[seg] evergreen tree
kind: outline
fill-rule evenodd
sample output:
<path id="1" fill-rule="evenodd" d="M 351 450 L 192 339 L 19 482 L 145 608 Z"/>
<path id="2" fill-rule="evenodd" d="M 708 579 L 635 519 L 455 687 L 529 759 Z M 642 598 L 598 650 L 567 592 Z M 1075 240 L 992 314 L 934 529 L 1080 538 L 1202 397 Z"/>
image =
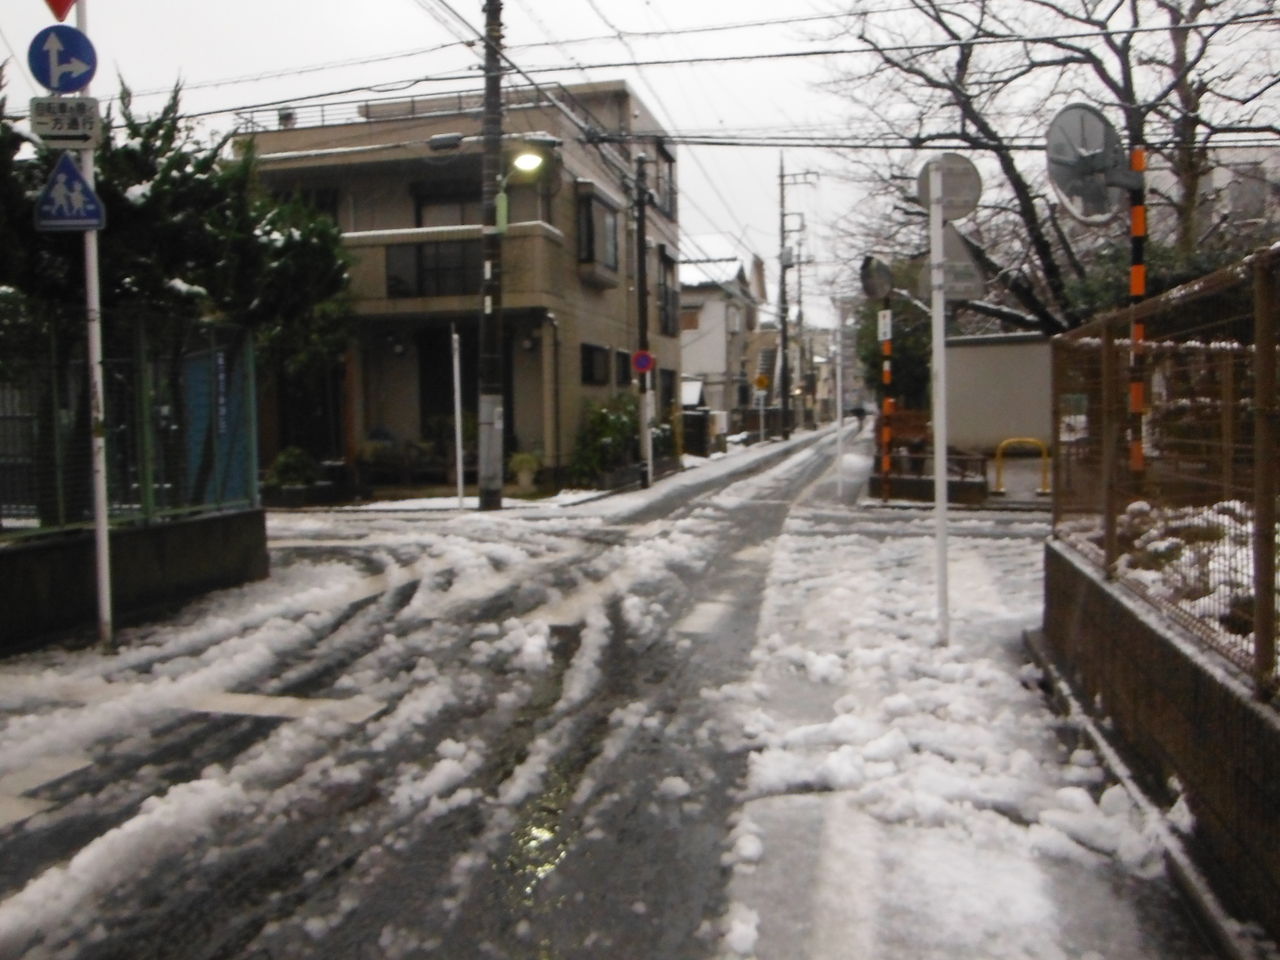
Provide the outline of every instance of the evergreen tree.
<path id="1" fill-rule="evenodd" d="M 116 132 L 96 153 L 96 190 L 109 216 L 100 244 L 100 281 L 105 333 L 111 343 L 131 343 L 133 324 L 140 323 L 178 348 L 197 324 L 230 323 L 256 334 L 265 350 L 295 366 L 318 355 L 333 355 L 345 340 L 347 312 L 341 300 L 349 278 L 337 227 L 328 219 L 296 203 L 279 204 L 256 190 L 254 154 L 231 155 L 228 135 L 205 145 L 181 115 L 177 88 L 157 116 L 139 117 L 127 87 L 120 96 Z M 0 338 L 28 338 L 42 313 L 75 314 L 85 299 L 81 235 L 36 232 L 33 220 L 34 197 L 50 173 L 57 154 L 40 148 L 17 130 L 0 101 L 0 287 L 24 305 L 24 322 L 0 328 Z"/>
<path id="2" fill-rule="evenodd" d="M 157 116 L 138 116 L 128 89 L 122 90 L 112 135 L 95 154 L 95 189 L 109 217 L 99 243 L 104 352 L 109 357 L 132 357 L 141 348 L 161 363 L 162 390 L 176 408 L 170 412 L 178 428 L 173 448 L 160 451 L 174 476 L 186 470 L 186 488 L 199 500 L 215 464 L 211 430 L 202 455 L 188 471 L 185 451 L 176 439 L 185 425 L 181 384 L 186 354 L 209 343 L 213 328 L 226 328 L 219 336 L 232 378 L 245 339 L 254 336 L 271 369 L 298 369 L 316 362 L 332 362 L 346 343 L 348 314 L 343 296 L 349 279 L 340 237 L 334 222 L 296 203 L 278 203 L 258 190 L 253 152 L 233 153 L 228 135 L 205 143 L 181 114 L 177 88 Z M 33 205 L 58 156 L 20 132 L 0 101 L 0 380 L 17 376 L 20 366 L 54 361 L 38 401 L 43 436 L 53 436 L 54 409 L 70 392 L 57 386 L 71 369 L 71 358 L 82 351 L 85 313 L 83 239 L 80 233 L 37 232 L 34 226 Z M 87 403 L 81 390 L 70 441 L 76 450 L 88 431 Z"/>

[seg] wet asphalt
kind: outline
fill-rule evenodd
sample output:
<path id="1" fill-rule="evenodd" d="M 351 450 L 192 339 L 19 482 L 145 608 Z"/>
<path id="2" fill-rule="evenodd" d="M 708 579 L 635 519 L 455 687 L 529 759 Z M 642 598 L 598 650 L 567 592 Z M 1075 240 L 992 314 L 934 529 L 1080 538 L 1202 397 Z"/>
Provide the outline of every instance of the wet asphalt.
<path id="1" fill-rule="evenodd" d="M 54 931 L 20 945 L 0 944 L 0 957 L 73 957 L 77 960 L 363 958 L 700 960 L 720 956 L 720 921 L 728 904 L 730 871 L 722 861 L 747 755 L 723 748 L 705 692 L 747 677 L 773 541 L 796 503 L 846 516 L 861 487 L 830 472 L 836 445 L 830 433 L 812 438 L 813 456 L 798 470 L 780 474 L 747 498 L 719 499 L 716 493 L 737 475 L 683 488 L 596 532 L 565 559 L 546 563 L 533 578 L 452 608 L 447 619 L 404 617 L 418 584 L 403 584 L 355 603 L 313 629 L 324 657 L 296 660 L 269 682 L 270 693 L 324 697 L 351 664 L 369 659 L 389 635 L 412 636 L 432 675 L 463 677 L 477 630 L 515 615 L 535 615 L 545 598 L 601 588 L 592 566 L 629 537 L 695 517 L 711 529 L 699 560 L 642 584 L 652 623 L 638 632 L 615 595 L 605 603 L 610 641 L 599 658 L 600 680 L 589 700 L 563 708 L 566 677 L 586 640 L 581 622 L 558 622 L 552 636 L 553 667 L 517 699 L 518 680 L 500 672 L 423 722 L 410 738 L 381 753 L 355 737 L 330 742 L 333 758 L 364 773 L 303 797 L 285 816 L 234 821 L 192 848 L 172 850 L 156 871 L 104 894 L 90 935 L 61 938 Z M 212 764 L 232 765 L 283 726 L 274 719 L 185 714 L 168 721 L 45 792 L 63 806 L 31 825 L 0 830 L 0 892 L 6 897 L 104 832 L 131 820 L 158 789 L 195 778 Z M 399 816 L 387 812 L 392 779 L 406 768 L 425 765 L 434 745 L 446 740 L 485 745 L 484 758 L 466 781 L 467 801 Z M 515 802 L 501 802 L 501 792 L 544 755 L 548 761 L 535 789 Z M 346 557 L 341 545 L 322 549 Z"/>

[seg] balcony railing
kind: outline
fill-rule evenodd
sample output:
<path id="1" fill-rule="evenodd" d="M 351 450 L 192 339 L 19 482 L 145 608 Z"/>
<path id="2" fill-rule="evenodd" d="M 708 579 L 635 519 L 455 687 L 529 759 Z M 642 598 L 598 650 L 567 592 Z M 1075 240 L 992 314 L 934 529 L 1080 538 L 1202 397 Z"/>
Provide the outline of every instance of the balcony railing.
<path id="1" fill-rule="evenodd" d="M 483 274 L 482 229 L 479 225 L 454 226 L 345 233 L 344 242 L 355 257 L 352 290 L 359 301 L 400 301 L 418 298 L 451 298 L 479 296 Z M 564 290 L 564 277 L 556 270 L 571 270 L 576 266 L 556 253 L 563 253 L 564 235 L 543 221 L 512 223 L 504 237 L 504 293 L 509 297 L 538 296 Z"/>

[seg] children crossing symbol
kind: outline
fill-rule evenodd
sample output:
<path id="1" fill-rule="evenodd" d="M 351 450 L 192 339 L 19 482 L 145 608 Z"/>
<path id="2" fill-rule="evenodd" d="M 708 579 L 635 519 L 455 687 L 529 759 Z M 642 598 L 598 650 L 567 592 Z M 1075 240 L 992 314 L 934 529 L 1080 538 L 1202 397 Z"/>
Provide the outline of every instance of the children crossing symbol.
<path id="1" fill-rule="evenodd" d="M 35 210 L 35 227 L 41 231 L 77 231 L 100 230 L 105 226 L 105 211 L 99 199 L 78 168 L 70 152 L 65 152 L 59 157 L 49 180 L 37 199 Z"/>

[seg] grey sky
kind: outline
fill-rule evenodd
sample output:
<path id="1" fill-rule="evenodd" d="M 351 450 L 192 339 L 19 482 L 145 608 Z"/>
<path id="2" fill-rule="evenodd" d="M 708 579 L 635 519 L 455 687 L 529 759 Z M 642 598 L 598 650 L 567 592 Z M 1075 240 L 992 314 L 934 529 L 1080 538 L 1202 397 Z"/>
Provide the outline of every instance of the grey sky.
<path id="1" fill-rule="evenodd" d="M 122 77 L 144 110 L 161 105 L 163 94 L 179 79 L 184 84 L 183 110 L 197 112 L 349 90 L 348 98 L 480 86 L 480 52 L 457 41 L 474 35 L 447 11 L 452 9 L 476 29 L 483 25 L 482 0 L 375 0 L 358 6 L 342 0 L 223 0 L 200 3 L 152 0 L 82 0 L 100 65 L 91 91 L 102 100 L 116 94 Z M 631 68 L 591 66 L 633 60 L 752 55 L 831 45 L 824 37 L 832 25 L 818 16 L 831 7 L 825 0 L 807 0 L 783 6 L 769 0 L 559 0 L 554 4 L 505 0 L 506 43 L 514 61 L 541 82 L 625 77 L 671 131 L 682 133 L 796 133 L 841 124 L 840 103 L 814 89 L 832 67 L 825 57 Z M 775 148 L 681 147 L 682 228 L 687 235 L 728 232 L 766 259 L 771 296 L 776 295 L 779 149 Z M 12 60 L 6 70 L 11 109 L 22 111 L 28 97 L 43 94 L 25 65 L 29 43 L 39 30 L 56 22 L 43 0 L 6 0 L 0 53 Z M 847 201 L 830 181 L 815 187 L 795 187 L 788 192 L 788 209 L 801 214 L 808 226 L 805 251 L 821 262 L 830 258 L 823 241 L 828 211 Z M 827 312 L 819 265 L 805 275 L 806 314 L 820 324 Z M 830 155 L 792 148 L 786 153 L 787 170 L 821 169 L 833 164 Z M 210 121 L 225 131 L 233 121 L 228 114 Z M 758 24 L 731 30 L 706 29 L 730 24 Z M 419 83 L 422 77 L 460 78 Z M 535 72 L 568 65 L 572 71 Z"/>

